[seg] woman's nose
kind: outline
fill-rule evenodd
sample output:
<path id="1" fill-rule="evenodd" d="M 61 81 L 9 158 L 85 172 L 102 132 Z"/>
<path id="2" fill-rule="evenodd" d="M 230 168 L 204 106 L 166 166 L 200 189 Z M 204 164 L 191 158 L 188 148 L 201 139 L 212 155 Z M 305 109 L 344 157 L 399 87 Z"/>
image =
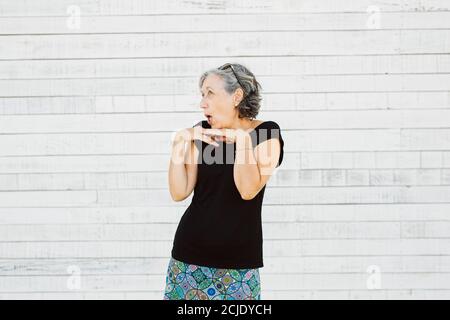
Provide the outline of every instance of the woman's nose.
<path id="1" fill-rule="evenodd" d="M 207 106 L 206 101 L 205 103 L 204 99 L 201 99 L 200 104 L 200 108 L 206 108 Z"/>

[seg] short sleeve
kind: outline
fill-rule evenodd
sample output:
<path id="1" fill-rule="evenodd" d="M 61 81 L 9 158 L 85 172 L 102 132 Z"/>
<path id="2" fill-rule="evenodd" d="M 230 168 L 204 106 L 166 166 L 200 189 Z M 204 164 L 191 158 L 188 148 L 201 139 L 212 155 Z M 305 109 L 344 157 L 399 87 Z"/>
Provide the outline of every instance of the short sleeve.
<path id="1" fill-rule="evenodd" d="M 284 154 L 284 142 L 283 138 L 281 134 L 281 129 L 279 125 L 273 121 L 265 121 L 258 126 L 255 131 L 251 132 L 252 142 L 254 146 L 255 146 L 267 140 L 274 138 L 279 139 L 280 143 L 280 155 L 279 160 L 276 167 L 280 166 L 283 160 Z"/>

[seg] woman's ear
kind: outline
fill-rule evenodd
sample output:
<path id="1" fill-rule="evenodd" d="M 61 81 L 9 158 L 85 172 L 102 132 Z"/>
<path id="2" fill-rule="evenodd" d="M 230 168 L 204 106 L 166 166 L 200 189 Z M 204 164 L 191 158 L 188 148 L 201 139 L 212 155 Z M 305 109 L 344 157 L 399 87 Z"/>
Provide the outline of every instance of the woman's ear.
<path id="1" fill-rule="evenodd" d="M 244 96 L 243 91 L 241 88 L 237 88 L 234 94 L 233 99 L 234 106 L 237 107 L 243 99 Z"/>

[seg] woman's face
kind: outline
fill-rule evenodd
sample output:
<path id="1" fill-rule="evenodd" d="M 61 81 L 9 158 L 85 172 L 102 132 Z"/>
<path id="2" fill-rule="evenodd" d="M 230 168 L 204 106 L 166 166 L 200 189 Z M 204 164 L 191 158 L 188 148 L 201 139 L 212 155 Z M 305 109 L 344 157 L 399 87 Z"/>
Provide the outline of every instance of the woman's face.
<path id="1" fill-rule="evenodd" d="M 216 129 L 227 128 L 233 123 L 234 119 L 238 117 L 238 109 L 234 107 L 239 100 L 239 89 L 233 94 L 228 94 L 224 88 L 224 83 L 221 77 L 214 74 L 210 74 L 205 78 L 201 89 L 202 99 L 200 105 L 208 121 L 211 127 Z"/>

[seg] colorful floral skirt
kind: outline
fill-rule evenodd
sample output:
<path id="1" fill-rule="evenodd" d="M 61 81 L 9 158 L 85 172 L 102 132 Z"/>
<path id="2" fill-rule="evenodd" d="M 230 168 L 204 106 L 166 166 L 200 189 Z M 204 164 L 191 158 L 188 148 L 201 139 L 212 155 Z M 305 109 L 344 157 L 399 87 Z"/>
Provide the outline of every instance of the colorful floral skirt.
<path id="1" fill-rule="evenodd" d="M 167 271 L 164 300 L 261 300 L 260 291 L 260 280 L 259 269 L 224 269 L 201 266 L 185 263 L 171 258 L 169 264 Z"/>

